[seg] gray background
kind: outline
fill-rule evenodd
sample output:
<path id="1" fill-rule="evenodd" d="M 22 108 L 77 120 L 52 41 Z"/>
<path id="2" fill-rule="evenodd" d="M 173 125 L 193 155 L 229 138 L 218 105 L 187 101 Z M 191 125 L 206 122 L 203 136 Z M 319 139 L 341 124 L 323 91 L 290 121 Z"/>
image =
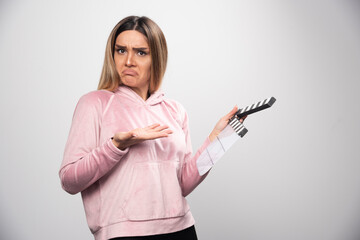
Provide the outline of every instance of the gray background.
<path id="1" fill-rule="evenodd" d="M 199 239 L 286 240 L 360 240 L 360 139 L 358 95 L 360 70 L 360 2 L 355 0 L 277 1 L 258 0 L 246 1 L 65 1 L 27 1 L 1 0 L 0 5 L 0 99 L 1 114 L 0 189 L 0 238 L 5 240 L 72 239 L 93 239 L 87 226 L 80 195 L 69 195 L 61 189 L 58 172 L 74 109 L 80 96 L 96 88 L 102 66 L 106 41 L 113 26 L 122 18 L 129 15 L 146 15 L 153 19 L 164 31 L 169 46 L 169 63 L 163 86 L 167 96 L 181 102 L 188 111 L 194 150 L 199 147 L 218 119 L 236 104 L 242 107 L 271 96 L 278 98 L 273 108 L 249 117 L 245 122 L 249 132 L 223 158 L 215 167 L 209 176 L 188 198 L 196 223 Z"/>

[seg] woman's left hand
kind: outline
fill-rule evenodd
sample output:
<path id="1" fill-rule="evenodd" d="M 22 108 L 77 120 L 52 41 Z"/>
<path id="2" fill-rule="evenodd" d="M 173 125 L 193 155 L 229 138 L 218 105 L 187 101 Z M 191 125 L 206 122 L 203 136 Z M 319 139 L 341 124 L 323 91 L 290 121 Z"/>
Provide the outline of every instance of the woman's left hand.
<path id="1" fill-rule="evenodd" d="M 238 109 L 236 105 L 231 111 L 220 119 L 217 123 L 213 130 L 210 134 L 209 137 L 210 141 L 213 141 L 227 125 L 229 121 L 230 118 L 235 114 Z M 246 116 L 242 118 L 241 117 L 240 122 L 243 122 L 247 116 Z"/>

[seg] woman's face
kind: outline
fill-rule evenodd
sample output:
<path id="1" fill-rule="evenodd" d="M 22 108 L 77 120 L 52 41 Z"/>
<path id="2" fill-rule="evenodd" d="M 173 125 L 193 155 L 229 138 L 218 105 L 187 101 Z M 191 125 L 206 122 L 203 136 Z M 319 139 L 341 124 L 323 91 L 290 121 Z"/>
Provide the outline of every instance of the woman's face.
<path id="1" fill-rule="evenodd" d="M 142 97 L 146 99 L 147 94 L 148 90 L 151 73 L 151 59 L 149 46 L 146 37 L 141 33 L 137 31 L 133 30 L 128 30 L 119 34 L 116 39 L 115 43 L 114 62 L 115 60 L 116 69 L 120 77 L 123 84 L 130 87 Z"/>

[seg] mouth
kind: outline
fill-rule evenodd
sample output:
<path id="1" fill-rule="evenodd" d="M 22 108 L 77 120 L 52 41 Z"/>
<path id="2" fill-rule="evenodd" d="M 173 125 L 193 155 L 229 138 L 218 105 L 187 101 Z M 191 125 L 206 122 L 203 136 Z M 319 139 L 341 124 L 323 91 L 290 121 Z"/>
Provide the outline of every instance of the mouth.
<path id="1" fill-rule="evenodd" d="M 125 75 L 132 76 L 136 76 L 137 74 L 137 72 L 131 69 L 127 69 L 123 71 L 122 74 Z"/>

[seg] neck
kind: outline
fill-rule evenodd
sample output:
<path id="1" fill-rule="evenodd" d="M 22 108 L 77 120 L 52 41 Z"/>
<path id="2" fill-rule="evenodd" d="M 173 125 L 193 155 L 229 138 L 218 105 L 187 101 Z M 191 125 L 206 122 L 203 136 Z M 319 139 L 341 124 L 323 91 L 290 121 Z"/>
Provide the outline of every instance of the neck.
<path id="1" fill-rule="evenodd" d="M 139 95 L 144 101 L 148 99 L 146 98 L 148 98 L 150 94 L 148 92 L 148 87 L 140 88 L 130 87 L 133 91 Z"/>

